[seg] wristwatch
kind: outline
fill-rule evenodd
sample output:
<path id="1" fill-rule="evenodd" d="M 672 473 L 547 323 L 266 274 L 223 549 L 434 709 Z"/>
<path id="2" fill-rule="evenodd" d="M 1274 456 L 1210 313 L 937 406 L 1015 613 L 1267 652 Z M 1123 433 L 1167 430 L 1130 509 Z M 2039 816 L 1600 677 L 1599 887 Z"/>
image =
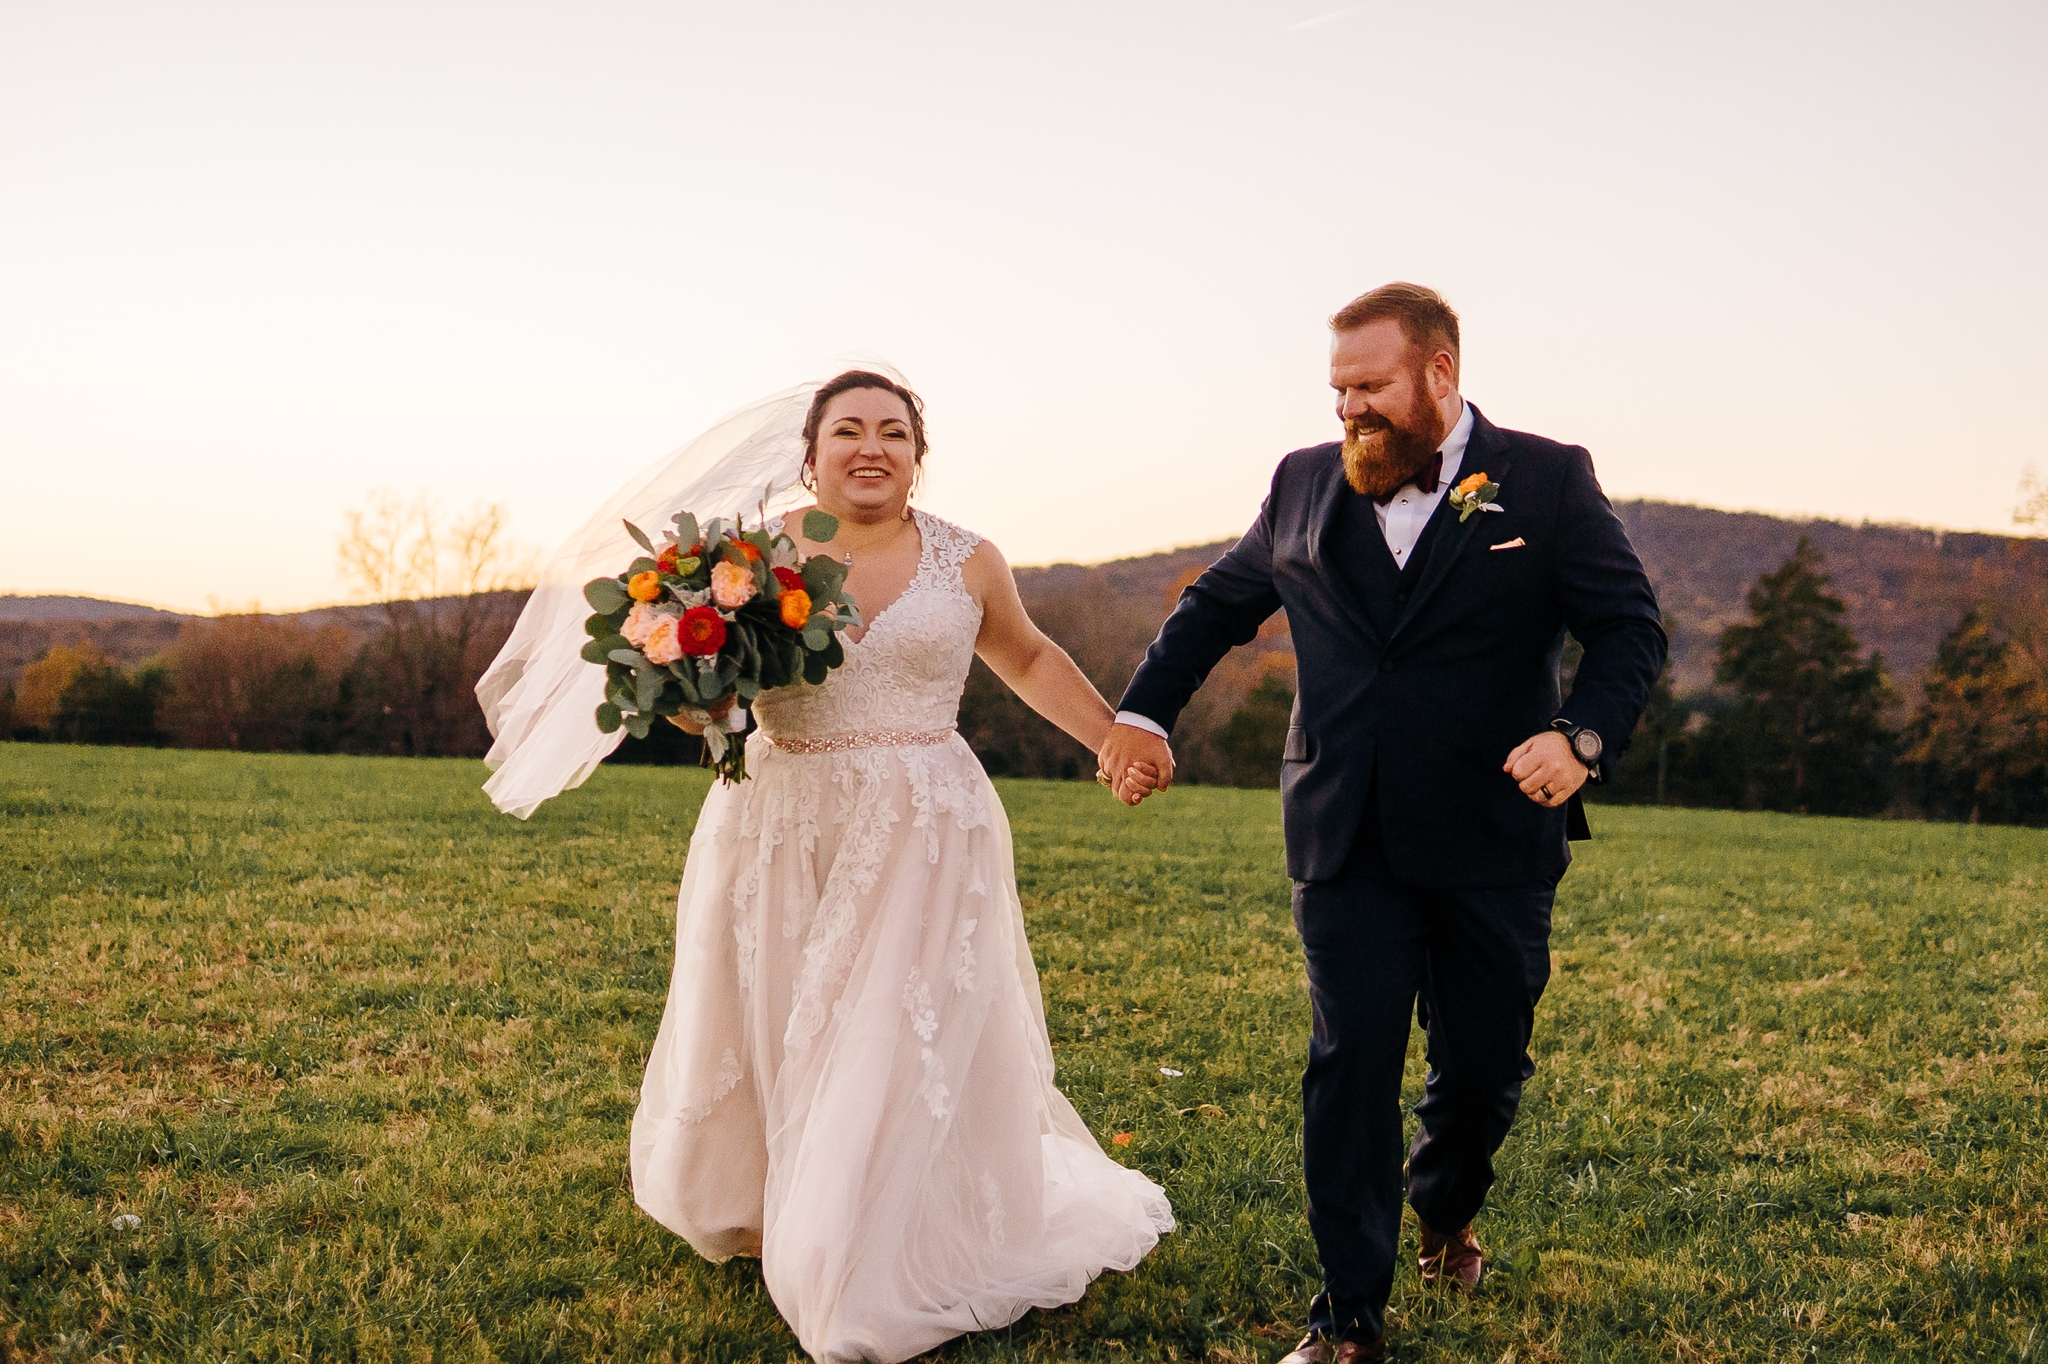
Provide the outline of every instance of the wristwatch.
<path id="1" fill-rule="evenodd" d="M 1604 750 L 1604 745 L 1598 733 L 1586 727 L 1578 726 L 1562 718 L 1551 721 L 1551 728 L 1566 737 L 1574 756 L 1588 768 L 1590 780 L 1597 783 L 1603 780 L 1600 763 Z"/>

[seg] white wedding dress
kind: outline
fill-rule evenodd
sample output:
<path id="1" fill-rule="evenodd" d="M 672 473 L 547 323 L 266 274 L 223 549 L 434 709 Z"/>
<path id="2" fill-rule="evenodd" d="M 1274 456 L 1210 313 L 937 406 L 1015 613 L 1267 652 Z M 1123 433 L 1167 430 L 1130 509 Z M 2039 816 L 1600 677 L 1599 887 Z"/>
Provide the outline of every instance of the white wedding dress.
<path id="1" fill-rule="evenodd" d="M 711 1260 L 759 1253 L 766 1287 L 805 1349 L 820 1360 L 904 1360 L 961 1333 L 1006 1326 L 1031 1308 L 1073 1303 L 1101 1270 L 1132 1268 L 1174 1224 L 1162 1189 L 1107 1157 L 1059 1089 L 1015 883 L 1009 827 L 993 787 L 954 725 L 981 618 L 960 573 L 979 538 L 919 511 L 923 551 L 911 585 L 871 623 L 824 685 L 765 692 L 753 707 L 761 729 L 748 740 L 749 781 L 714 787 L 701 810 L 681 884 L 674 977 L 632 1127 L 631 1168 L 638 1205 Z"/>

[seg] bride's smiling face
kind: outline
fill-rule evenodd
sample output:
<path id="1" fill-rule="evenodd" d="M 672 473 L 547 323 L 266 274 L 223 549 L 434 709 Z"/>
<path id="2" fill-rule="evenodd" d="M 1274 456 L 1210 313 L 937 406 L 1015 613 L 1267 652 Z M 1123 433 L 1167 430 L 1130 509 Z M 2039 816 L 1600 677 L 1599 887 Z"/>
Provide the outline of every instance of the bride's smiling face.
<path id="1" fill-rule="evenodd" d="M 813 468 L 819 506 L 838 514 L 853 513 L 857 519 L 874 519 L 899 514 L 910 493 L 916 466 L 916 442 L 907 407 L 899 396 L 881 389 L 859 388 L 833 397 L 820 424 Z"/>

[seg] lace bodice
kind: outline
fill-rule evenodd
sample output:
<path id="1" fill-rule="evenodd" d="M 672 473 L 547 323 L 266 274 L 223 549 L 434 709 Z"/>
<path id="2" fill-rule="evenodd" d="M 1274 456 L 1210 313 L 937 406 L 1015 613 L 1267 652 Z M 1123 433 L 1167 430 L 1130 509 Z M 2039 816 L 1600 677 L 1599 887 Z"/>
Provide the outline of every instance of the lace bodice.
<path id="1" fill-rule="evenodd" d="M 845 641 L 846 661 L 819 686 L 800 684 L 763 692 L 753 705 L 754 715 L 768 736 L 810 739 L 883 731 L 930 732 L 954 726 L 982 617 L 981 608 L 966 591 L 961 568 L 980 542 L 980 537 L 925 512 L 912 509 L 923 542 L 918 566 L 903 594 L 872 618 L 858 641 Z"/>

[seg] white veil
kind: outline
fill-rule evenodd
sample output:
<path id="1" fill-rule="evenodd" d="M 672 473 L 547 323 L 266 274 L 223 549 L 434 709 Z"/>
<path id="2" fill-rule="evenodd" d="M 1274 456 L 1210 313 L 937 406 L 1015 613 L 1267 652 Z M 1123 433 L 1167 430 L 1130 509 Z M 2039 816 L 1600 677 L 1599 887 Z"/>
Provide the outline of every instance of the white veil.
<path id="1" fill-rule="evenodd" d="M 801 429 L 818 382 L 782 391 L 730 414 L 695 439 L 630 480 L 554 552 L 505 646 L 477 683 L 476 692 L 495 742 L 484 760 L 495 771 L 483 788 L 498 809 L 524 819 L 543 801 L 582 782 L 625 737 L 623 729 L 608 735 L 598 731 L 593 714 L 604 697 L 606 670 L 581 658 L 590 608 L 582 593 L 588 580 L 616 574 L 641 553 L 621 524 L 627 519 L 656 536 L 677 512 L 688 509 L 701 521 L 744 514 L 751 523 L 763 506 L 771 518 L 808 500 L 798 480 L 806 454 Z M 896 377 L 887 366 L 870 363 L 859 366 Z"/>

